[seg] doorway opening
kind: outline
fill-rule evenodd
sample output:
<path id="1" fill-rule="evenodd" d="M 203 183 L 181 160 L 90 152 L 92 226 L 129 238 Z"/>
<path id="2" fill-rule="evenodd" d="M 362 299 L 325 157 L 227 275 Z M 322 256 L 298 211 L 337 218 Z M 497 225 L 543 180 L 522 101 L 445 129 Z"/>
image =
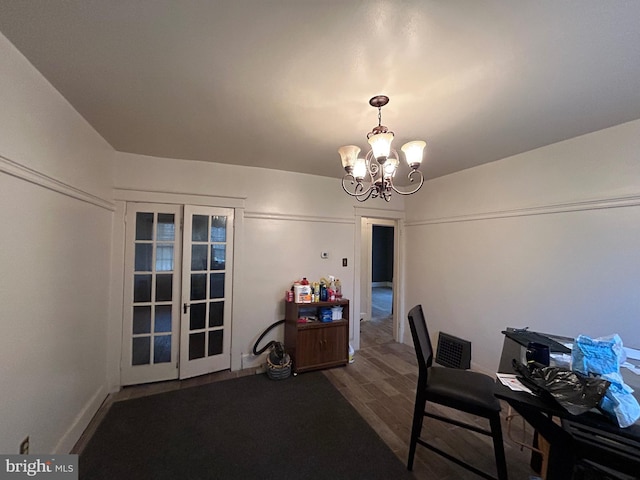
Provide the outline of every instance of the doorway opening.
<path id="1" fill-rule="evenodd" d="M 371 326 L 370 330 L 375 330 L 377 341 L 393 340 L 393 292 L 394 240 L 394 227 L 387 225 L 374 225 L 372 227 L 371 258 Z"/>
<path id="2" fill-rule="evenodd" d="M 397 221 L 393 219 L 362 218 L 362 244 L 361 285 L 360 348 L 396 341 L 401 337 L 399 320 L 396 309 L 398 284 L 395 280 L 398 276 L 398 234 Z"/>

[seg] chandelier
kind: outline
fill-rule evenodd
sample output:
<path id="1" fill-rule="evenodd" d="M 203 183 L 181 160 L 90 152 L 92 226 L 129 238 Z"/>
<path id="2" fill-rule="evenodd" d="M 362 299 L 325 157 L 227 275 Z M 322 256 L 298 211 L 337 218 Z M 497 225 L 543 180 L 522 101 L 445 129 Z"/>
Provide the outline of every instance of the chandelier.
<path id="1" fill-rule="evenodd" d="M 369 104 L 378 109 L 378 125 L 367 134 L 368 142 L 371 147 L 365 158 L 358 158 L 361 149 L 354 145 L 343 146 L 338 149 L 346 173 L 342 180 L 342 186 L 345 192 L 362 202 L 370 198 L 380 197 L 389 202 L 393 191 L 401 195 L 409 195 L 418 191 L 424 183 L 424 178 L 419 169 L 423 156 L 423 151 L 426 145 L 425 141 L 411 141 L 400 147 L 411 170 L 408 175 L 409 183 L 417 183 L 413 188 L 399 189 L 394 184 L 394 177 L 399 165 L 399 157 L 397 151 L 390 147 L 394 137 L 394 133 L 381 123 L 381 108 L 389 102 L 388 96 L 379 95 L 370 99 Z"/>

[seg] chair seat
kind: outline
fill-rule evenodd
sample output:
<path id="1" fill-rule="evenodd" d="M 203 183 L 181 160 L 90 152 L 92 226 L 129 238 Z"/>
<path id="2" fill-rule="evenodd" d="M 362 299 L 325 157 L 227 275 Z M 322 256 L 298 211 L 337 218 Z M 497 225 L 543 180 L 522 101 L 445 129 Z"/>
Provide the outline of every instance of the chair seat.
<path id="1" fill-rule="evenodd" d="M 486 417 L 501 410 L 500 402 L 494 395 L 494 379 L 484 374 L 473 371 L 431 366 L 429 370 L 426 390 L 427 400 Z"/>

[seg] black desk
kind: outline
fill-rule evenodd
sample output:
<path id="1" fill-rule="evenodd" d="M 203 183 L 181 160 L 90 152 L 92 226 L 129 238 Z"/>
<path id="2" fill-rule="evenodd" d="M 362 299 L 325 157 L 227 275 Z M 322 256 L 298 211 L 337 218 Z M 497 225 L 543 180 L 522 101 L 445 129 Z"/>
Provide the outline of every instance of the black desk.
<path id="1" fill-rule="evenodd" d="M 567 480 L 571 478 L 574 464 L 579 459 L 586 459 L 640 479 L 640 425 L 637 421 L 633 426 L 622 429 L 613 421 L 596 411 L 588 412 L 578 416 L 571 415 L 555 402 L 540 398 L 524 392 L 516 392 L 503 385 L 497 379 L 495 393 L 497 397 L 507 402 L 534 428 L 550 443 L 550 448 L 548 461 L 547 480 Z M 500 373 L 514 373 L 511 362 L 514 357 L 520 361 L 524 347 L 505 336 L 499 369 Z M 553 416 L 561 420 L 561 425 L 553 421 Z M 639 394 L 637 389 L 634 394 Z"/>

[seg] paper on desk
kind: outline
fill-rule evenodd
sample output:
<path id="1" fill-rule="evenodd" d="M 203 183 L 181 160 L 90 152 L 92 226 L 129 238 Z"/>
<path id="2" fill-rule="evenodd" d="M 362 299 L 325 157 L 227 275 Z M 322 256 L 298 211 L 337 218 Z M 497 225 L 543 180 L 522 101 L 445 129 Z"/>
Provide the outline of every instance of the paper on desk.
<path id="1" fill-rule="evenodd" d="M 512 374 L 496 373 L 497 377 L 501 383 L 509 388 L 513 391 L 521 391 L 526 392 L 532 394 L 533 392 L 527 387 L 522 384 L 517 378 L 516 374 Z"/>
<path id="2" fill-rule="evenodd" d="M 628 359 L 640 360 L 640 350 L 627 347 L 623 347 L 624 350 Z"/>
<path id="3" fill-rule="evenodd" d="M 552 366 L 570 368 L 571 362 L 571 355 L 562 353 L 552 353 L 550 355 L 552 362 Z"/>
<path id="4" fill-rule="evenodd" d="M 640 375 L 640 367 L 634 365 L 629 362 L 625 362 L 621 364 L 621 367 L 626 368 L 632 372 L 637 375 Z"/>

